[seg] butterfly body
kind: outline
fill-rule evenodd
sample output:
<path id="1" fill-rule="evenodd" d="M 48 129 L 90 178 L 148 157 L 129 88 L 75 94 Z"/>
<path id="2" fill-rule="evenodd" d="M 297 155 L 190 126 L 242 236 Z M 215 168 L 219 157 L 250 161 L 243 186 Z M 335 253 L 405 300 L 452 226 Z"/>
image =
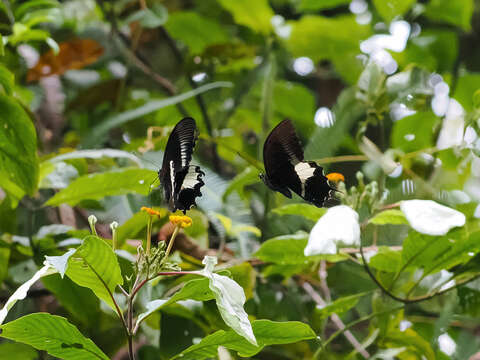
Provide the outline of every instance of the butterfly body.
<path id="1" fill-rule="evenodd" d="M 329 198 L 333 189 L 330 186 L 327 179 L 323 173 L 323 168 L 312 161 L 304 161 L 304 156 L 300 141 L 290 120 L 284 120 L 273 129 L 267 138 L 264 145 L 264 161 L 266 173 L 260 176 L 264 183 L 273 190 L 281 193 L 290 199 L 292 196 L 291 191 L 293 191 L 305 200 L 318 207 L 322 207 Z"/>
<path id="2" fill-rule="evenodd" d="M 180 210 L 186 213 L 195 203 L 195 198 L 201 196 L 200 188 L 204 185 L 202 178 L 204 175 L 199 166 L 190 165 L 192 155 L 196 140 L 196 122 L 191 118 L 184 118 L 178 123 L 170 134 L 164 154 L 162 166 L 158 173 L 160 181 L 164 188 L 165 197 L 172 212 Z"/>

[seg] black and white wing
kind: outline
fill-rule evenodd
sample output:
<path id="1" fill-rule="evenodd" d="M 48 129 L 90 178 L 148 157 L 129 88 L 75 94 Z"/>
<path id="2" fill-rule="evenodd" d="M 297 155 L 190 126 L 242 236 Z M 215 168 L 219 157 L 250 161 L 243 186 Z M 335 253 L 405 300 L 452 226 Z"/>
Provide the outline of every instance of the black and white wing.
<path id="1" fill-rule="evenodd" d="M 323 174 L 323 168 L 312 161 L 306 162 L 304 158 L 303 150 L 300 141 L 290 120 L 284 120 L 273 129 L 265 141 L 263 152 L 266 173 L 263 179 L 266 185 L 290 198 L 292 196 L 290 190 L 294 191 L 305 200 L 321 208 L 330 195 L 331 188 L 326 177 Z"/>
<path id="2" fill-rule="evenodd" d="M 204 174 L 198 166 L 190 165 L 192 155 L 196 140 L 196 124 L 194 119 L 190 118 L 183 118 L 174 128 L 169 137 L 164 154 L 162 166 L 159 172 L 159 178 L 164 188 L 165 197 L 169 205 L 170 211 L 182 210 L 185 214 L 195 203 L 195 198 L 201 196 L 200 188 L 204 185 L 202 178 Z"/>

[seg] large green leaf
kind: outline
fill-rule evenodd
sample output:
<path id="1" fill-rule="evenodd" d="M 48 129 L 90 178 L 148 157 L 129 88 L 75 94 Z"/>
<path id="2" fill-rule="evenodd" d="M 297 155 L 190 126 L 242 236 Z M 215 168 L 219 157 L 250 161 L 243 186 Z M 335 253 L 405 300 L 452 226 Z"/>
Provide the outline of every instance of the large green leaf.
<path id="1" fill-rule="evenodd" d="M 428 4 L 426 10 L 426 16 L 435 21 L 443 21 L 460 27 L 467 32 L 471 29 L 471 22 L 474 6 L 474 0 L 458 0 L 454 1 L 448 0 L 431 0 Z"/>
<path id="2" fill-rule="evenodd" d="M 382 271 L 388 272 L 395 273 L 399 270 L 402 263 L 402 258 L 401 251 L 394 251 L 387 247 L 380 247 L 378 253 L 371 257 L 369 261 L 369 266 Z"/>
<path id="3" fill-rule="evenodd" d="M 331 303 L 320 309 L 318 309 L 318 313 L 321 318 L 326 318 L 334 314 L 340 315 L 346 312 L 352 308 L 357 304 L 361 297 L 365 296 L 367 294 L 365 293 L 353 294 L 355 295 L 345 296 L 337 299 Z"/>
<path id="4" fill-rule="evenodd" d="M 250 357 L 262 350 L 264 346 L 280 344 L 287 344 L 315 338 L 317 336 L 308 325 L 300 322 L 275 322 L 268 320 L 257 320 L 252 323 L 253 330 L 259 346 L 254 346 L 245 339 L 231 330 L 228 331 L 220 330 L 204 338 L 197 344 L 193 345 L 171 359 L 196 360 L 201 360 L 217 356 L 217 350 L 219 345 L 235 351 L 242 357 Z"/>
<path id="5" fill-rule="evenodd" d="M 298 7 L 300 11 L 313 11 L 311 12 L 327 9 L 333 8 L 344 5 L 347 5 L 352 1 L 348 0 L 320 0 L 322 1 L 316 0 L 301 0 L 301 1 Z"/>
<path id="6" fill-rule="evenodd" d="M 165 27 L 174 38 L 181 40 L 184 44 L 188 46 L 191 53 L 196 54 L 202 53 L 206 47 L 215 44 L 219 44 L 227 42 L 229 38 L 218 22 L 206 18 L 194 12 L 184 11 L 179 11 L 170 15 Z"/>
<path id="7" fill-rule="evenodd" d="M 34 126 L 30 118 L 20 105 L 12 98 L 0 93 L 0 177 L 3 177 L 17 185 L 28 194 L 32 195 L 36 190 L 38 183 L 38 161 L 36 151 L 36 134 Z M 8 191 L 8 187 L 4 190 Z"/>
<path id="8" fill-rule="evenodd" d="M 69 259 L 66 274 L 72 281 L 79 285 L 90 289 L 102 300 L 115 310 L 115 307 L 111 295 L 115 290 L 116 286 L 123 284 L 123 280 L 117 258 L 111 247 L 103 240 L 96 236 L 90 235 L 83 240 L 83 243 Z"/>
<path id="9" fill-rule="evenodd" d="M 296 204 L 289 204 L 273 209 L 273 213 L 280 215 L 294 215 L 301 216 L 308 219 L 316 222 L 325 214 L 326 210 L 325 208 L 319 208 L 309 205 L 311 204 L 298 203 Z"/>
<path id="10" fill-rule="evenodd" d="M 311 256 L 304 256 L 304 250 L 308 241 L 308 234 L 296 234 L 294 235 L 288 235 L 276 237 L 268 240 L 263 243 L 258 251 L 253 255 L 264 261 L 282 265 L 299 265 L 304 264 L 321 259 L 326 259 L 329 261 L 337 261 L 345 259 L 347 257 L 343 254 Z"/>
<path id="11" fill-rule="evenodd" d="M 97 174 L 86 175 L 76 179 L 66 188 L 60 191 L 47 201 L 45 205 L 56 206 L 65 203 L 74 206 L 83 200 L 92 199 L 101 199 L 107 196 L 123 195 L 134 192 L 144 195 L 149 194 L 149 186 L 152 181 L 158 175 L 155 171 L 144 169 L 128 168 L 117 171 L 113 171 Z"/>
<path id="12" fill-rule="evenodd" d="M 403 118 L 394 123 L 392 133 L 392 146 L 406 152 L 410 152 L 431 147 L 434 145 L 434 136 L 433 129 L 438 119 L 433 112 L 418 112 L 414 114 Z"/>
<path id="13" fill-rule="evenodd" d="M 20 343 L 5 342 L 0 345 L 0 359 L 19 360 L 34 360 L 38 359 L 38 354 L 36 350 L 30 346 Z"/>
<path id="14" fill-rule="evenodd" d="M 396 17 L 401 16 L 410 9 L 410 8 L 417 0 L 373 0 L 374 4 L 376 8 L 379 13 L 385 20 L 390 21 Z"/>
<path id="15" fill-rule="evenodd" d="M 46 313 L 33 313 L 25 316 L 0 326 L 0 337 L 2 337 L 27 344 L 39 349 L 47 352 L 51 355 L 62 359 L 75 360 L 98 359 L 109 359 L 91 340 L 84 337 L 78 329 L 64 318 Z"/>
<path id="16" fill-rule="evenodd" d="M 237 23 L 249 27 L 254 30 L 263 34 L 267 34 L 272 30 L 271 19 L 274 14 L 267 0 L 245 0 L 241 1 L 233 0 L 217 0 L 223 8 L 230 12 Z"/>
<path id="17" fill-rule="evenodd" d="M 381 212 L 377 214 L 372 218 L 369 221 L 369 223 L 377 225 L 393 224 L 398 225 L 404 224 L 408 224 L 408 222 L 405 216 L 401 210 L 395 209 L 390 209 Z"/>
<path id="18" fill-rule="evenodd" d="M 480 89 L 480 73 L 463 73 L 458 79 L 457 85 L 455 89 L 454 98 L 459 101 L 466 111 L 471 111 L 474 109 L 473 96 L 476 90 Z"/>
<path id="19" fill-rule="evenodd" d="M 356 81 L 361 71 L 362 67 L 360 62 L 356 58 L 360 51 L 359 50 L 360 41 L 366 39 L 370 34 L 370 29 L 368 26 L 360 25 L 356 22 L 355 17 L 350 15 L 330 18 L 328 17 L 308 15 L 310 16 L 303 16 L 300 20 L 289 22 L 292 26 L 292 31 L 291 35 L 288 39 L 287 46 L 295 57 L 306 56 L 311 58 L 315 62 L 323 60 L 328 60 L 332 61 L 336 69 L 342 76 L 346 80 L 351 83 Z"/>

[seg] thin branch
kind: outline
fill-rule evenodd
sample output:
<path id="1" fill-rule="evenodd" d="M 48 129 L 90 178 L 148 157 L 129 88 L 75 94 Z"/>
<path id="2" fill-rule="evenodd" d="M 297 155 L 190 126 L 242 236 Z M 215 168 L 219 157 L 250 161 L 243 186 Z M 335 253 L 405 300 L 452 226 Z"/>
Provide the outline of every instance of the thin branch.
<path id="1" fill-rule="evenodd" d="M 331 316 L 332 321 L 339 330 L 342 331 L 347 339 L 352 345 L 356 351 L 360 354 L 366 359 L 370 358 L 370 354 L 364 349 L 362 345 L 354 336 L 349 330 L 347 330 L 345 325 L 338 315 L 334 313 Z M 302 285 L 303 288 L 318 305 L 323 307 L 327 305 L 322 298 L 313 288 L 308 282 L 304 282 Z"/>
<path id="2" fill-rule="evenodd" d="M 406 305 L 402 305 L 383 311 L 373 313 L 362 317 L 348 324 L 342 329 L 340 329 L 329 337 L 316 352 L 312 358 L 317 359 L 321 352 L 323 348 L 330 344 L 333 340 L 343 333 L 347 331 L 351 328 L 360 323 L 366 321 L 375 317 L 390 313 L 394 311 L 402 309 Z"/>

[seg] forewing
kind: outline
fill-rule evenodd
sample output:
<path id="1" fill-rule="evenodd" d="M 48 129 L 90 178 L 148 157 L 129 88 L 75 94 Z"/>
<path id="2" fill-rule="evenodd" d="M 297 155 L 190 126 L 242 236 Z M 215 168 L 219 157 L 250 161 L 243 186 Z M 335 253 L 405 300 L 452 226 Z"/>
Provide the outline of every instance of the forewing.
<path id="1" fill-rule="evenodd" d="M 176 189 L 175 183 L 179 183 L 176 179 L 176 173 L 180 172 L 184 169 L 187 169 L 191 160 L 196 138 L 196 124 L 194 119 L 190 118 L 185 118 L 178 122 L 172 131 L 168 139 L 164 154 L 161 170 L 159 172 L 159 177 L 164 189 L 167 202 L 172 203 L 170 200 L 172 192 Z M 173 203 L 177 199 L 172 199 Z"/>
<path id="2" fill-rule="evenodd" d="M 298 137 L 290 120 L 284 120 L 273 129 L 265 141 L 263 155 L 267 179 L 275 190 L 282 192 L 281 190 L 287 187 L 298 193 L 301 192 L 301 185 L 298 177 L 295 171 L 295 165 L 303 160 L 303 151 Z"/>

